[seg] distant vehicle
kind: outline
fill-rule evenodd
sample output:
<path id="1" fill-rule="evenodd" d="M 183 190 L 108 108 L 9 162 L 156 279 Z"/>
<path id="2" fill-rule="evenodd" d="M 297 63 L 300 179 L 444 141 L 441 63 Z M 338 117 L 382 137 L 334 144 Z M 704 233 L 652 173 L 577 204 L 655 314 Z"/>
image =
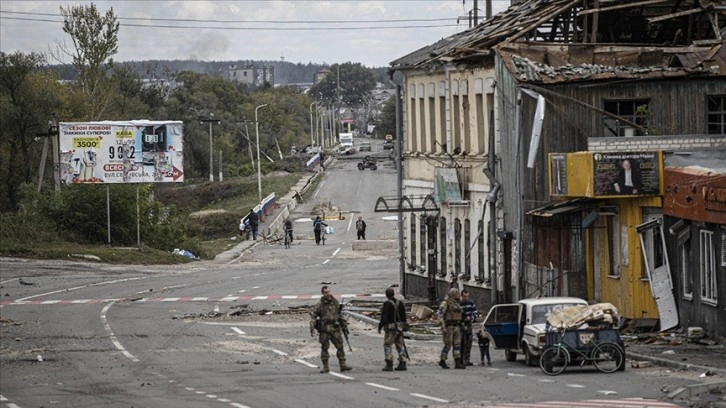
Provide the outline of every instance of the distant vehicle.
<path id="1" fill-rule="evenodd" d="M 372 147 L 370 142 L 360 142 L 358 149 L 358 151 L 362 152 L 365 151 L 371 152 L 372 148 Z"/>
<path id="2" fill-rule="evenodd" d="M 366 156 L 357 164 L 357 168 L 362 171 L 366 169 L 375 170 L 377 169 L 377 167 L 375 159 L 370 157 L 371 156 Z"/>
<path id="3" fill-rule="evenodd" d="M 383 149 L 385 150 L 389 150 L 393 149 L 393 142 L 389 140 L 385 140 L 383 144 Z"/>
<path id="4" fill-rule="evenodd" d="M 351 154 L 353 151 L 353 133 L 339 133 L 339 141 L 340 145 L 339 149 L 341 153 L 347 154 Z"/>

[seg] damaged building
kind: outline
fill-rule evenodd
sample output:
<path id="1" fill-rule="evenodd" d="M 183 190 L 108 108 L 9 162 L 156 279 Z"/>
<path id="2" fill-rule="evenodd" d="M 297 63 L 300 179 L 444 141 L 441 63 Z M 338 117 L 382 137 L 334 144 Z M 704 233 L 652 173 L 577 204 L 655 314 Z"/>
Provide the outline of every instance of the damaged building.
<path id="1" fill-rule="evenodd" d="M 726 150 L 726 2 L 707 1 L 553 1 L 525 0 L 476 26 L 392 61 L 390 70 L 403 73 L 401 121 L 404 144 L 403 196 L 412 202 L 429 202 L 404 213 L 404 253 L 408 266 L 405 283 L 408 294 L 439 298 L 454 281 L 471 291 L 480 308 L 527 297 L 565 295 L 614 304 L 625 318 L 639 319 L 663 330 L 683 324 L 704 326 L 713 333 L 725 337 L 726 265 L 726 214 L 721 198 Z M 701 191 L 702 215 L 667 206 L 676 186 Z M 690 177 L 694 165 L 706 170 Z M 683 181 L 698 177 L 695 188 Z"/>

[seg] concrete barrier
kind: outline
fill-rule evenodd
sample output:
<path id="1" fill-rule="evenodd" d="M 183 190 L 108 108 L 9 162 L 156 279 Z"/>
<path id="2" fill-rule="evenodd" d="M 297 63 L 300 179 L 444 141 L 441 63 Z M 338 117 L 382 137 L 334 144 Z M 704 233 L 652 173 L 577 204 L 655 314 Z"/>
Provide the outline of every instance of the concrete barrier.
<path id="1" fill-rule="evenodd" d="M 364 251 L 379 250 L 386 250 L 384 249 L 396 250 L 398 247 L 397 241 L 393 240 L 356 240 L 352 242 L 352 250 Z"/>

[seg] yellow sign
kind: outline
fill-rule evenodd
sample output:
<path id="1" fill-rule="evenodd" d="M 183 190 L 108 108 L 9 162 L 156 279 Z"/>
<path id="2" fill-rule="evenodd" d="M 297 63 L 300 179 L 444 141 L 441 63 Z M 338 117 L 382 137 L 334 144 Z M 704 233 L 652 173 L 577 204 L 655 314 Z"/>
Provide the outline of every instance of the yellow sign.
<path id="1" fill-rule="evenodd" d="M 100 147 L 100 138 L 86 137 L 84 138 L 73 138 L 72 146 L 76 149 L 96 149 Z"/>
<path id="2" fill-rule="evenodd" d="M 135 136 L 135 132 L 131 130 L 118 130 L 120 131 L 116 131 L 115 135 L 116 139 L 133 139 Z"/>

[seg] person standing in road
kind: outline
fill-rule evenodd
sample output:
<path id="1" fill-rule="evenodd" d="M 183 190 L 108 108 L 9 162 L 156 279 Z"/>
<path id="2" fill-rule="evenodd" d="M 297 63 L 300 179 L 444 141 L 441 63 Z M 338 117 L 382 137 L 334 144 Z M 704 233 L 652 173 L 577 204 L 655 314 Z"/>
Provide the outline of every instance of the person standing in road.
<path id="1" fill-rule="evenodd" d="M 313 226 L 316 244 L 319 245 L 321 241 L 322 237 L 323 232 L 324 234 L 323 228 L 327 227 L 328 225 L 319 217 L 321 216 L 316 216 L 315 221 L 314 219 Z"/>
<path id="2" fill-rule="evenodd" d="M 287 219 L 286 217 L 283 226 L 284 232 L 288 237 L 288 241 L 291 245 L 293 241 L 293 226 L 292 222 L 289 217 Z"/>
<path id="3" fill-rule="evenodd" d="M 366 240 L 365 234 L 367 225 L 366 224 L 364 220 L 363 221 L 361 216 L 359 216 L 357 222 L 356 220 L 357 238 L 359 240 Z"/>
<path id="4" fill-rule="evenodd" d="M 461 338 L 462 360 L 463 364 L 469 366 L 474 364 L 470 362 L 471 355 L 471 351 L 473 344 L 473 324 L 478 316 L 478 312 L 475 303 L 470 299 L 468 290 L 464 289 L 461 292 L 461 299 L 460 303 L 462 310 L 462 329 Z"/>
<path id="5" fill-rule="evenodd" d="M 259 219 L 257 213 L 254 212 L 254 209 L 250 209 L 250 211 L 247 218 L 252 232 L 253 240 L 257 240 L 256 239 L 258 232 L 258 225 Z"/>
<path id="6" fill-rule="evenodd" d="M 317 330 L 319 337 L 319 341 L 321 345 L 321 358 L 323 366 L 320 372 L 325 373 L 329 372 L 329 350 L 331 341 L 337 350 L 336 355 L 339 361 L 341 372 L 352 370 L 352 367 L 346 364 L 346 359 L 342 334 L 342 330 L 347 330 L 347 322 L 340 313 L 340 306 L 338 301 L 332 294 L 328 285 L 321 288 L 322 297 L 311 314 L 310 329 L 311 338 Z"/>
<path id="7" fill-rule="evenodd" d="M 462 312 L 460 302 L 460 294 L 458 288 L 450 288 L 446 299 L 440 305 L 438 312 L 441 326 L 444 345 L 441 354 L 439 365 L 445 369 L 450 369 L 446 362 L 449 350 L 453 348 L 453 354 L 456 369 L 464 369 L 466 366 L 462 363 L 461 348 L 461 330 Z"/>
<path id="8" fill-rule="evenodd" d="M 405 346 L 403 334 L 407 324 L 405 306 L 404 301 L 396 299 L 394 288 L 387 288 L 385 294 L 387 299 L 382 306 L 380 321 L 378 327 L 378 332 L 380 335 L 382 328 L 385 332 L 384 337 L 384 353 L 386 365 L 382 371 L 393 371 L 393 346 L 395 345 L 397 351 L 399 363 L 395 370 L 398 371 L 407 371 L 407 364 L 408 354 Z"/>
<path id="9" fill-rule="evenodd" d="M 490 367 L 491 365 L 491 360 L 489 350 L 490 340 L 485 330 L 483 323 L 482 322 L 481 326 L 477 332 L 478 345 L 480 350 L 481 358 L 481 366 L 485 365 L 485 360 Z"/>

